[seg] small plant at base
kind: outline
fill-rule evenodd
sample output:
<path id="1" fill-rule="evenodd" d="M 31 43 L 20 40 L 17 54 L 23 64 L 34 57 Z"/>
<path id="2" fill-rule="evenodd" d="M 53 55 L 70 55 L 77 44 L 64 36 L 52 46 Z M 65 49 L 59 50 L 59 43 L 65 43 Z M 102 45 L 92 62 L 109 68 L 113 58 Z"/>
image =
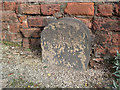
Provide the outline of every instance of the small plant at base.
<path id="1" fill-rule="evenodd" d="M 115 75 L 116 79 L 117 80 L 113 80 L 113 84 L 111 85 L 113 89 L 115 89 L 120 90 L 120 54 L 117 50 L 117 57 L 116 55 L 114 64 L 116 66 L 112 67 L 116 69 L 116 71 L 112 74 Z"/>
<path id="2" fill-rule="evenodd" d="M 8 41 L 2 41 L 3 44 L 7 46 L 14 46 L 19 47 L 23 45 L 21 43 L 17 43 Z"/>
<path id="3" fill-rule="evenodd" d="M 27 51 L 31 51 L 31 49 L 29 48 L 24 49 Z"/>

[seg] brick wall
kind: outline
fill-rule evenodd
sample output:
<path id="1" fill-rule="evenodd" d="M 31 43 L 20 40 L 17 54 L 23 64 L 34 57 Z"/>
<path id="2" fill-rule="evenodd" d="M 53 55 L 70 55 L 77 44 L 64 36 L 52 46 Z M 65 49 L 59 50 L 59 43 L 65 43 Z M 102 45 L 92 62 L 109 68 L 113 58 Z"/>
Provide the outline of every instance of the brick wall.
<path id="1" fill-rule="evenodd" d="M 63 2 L 55 3 L 57 2 L 52 3 L 36 2 L 1 2 L 0 5 L 1 6 L 0 10 L 2 10 L 2 40 L 5 40 L 13 42 L 21 42 L 24 48 L 31 48 L 40 43 L 40 34 L 44 27 L 45 26 L 49 23 L 54 21 L 60 18 L 67 17 L 73 17 L 82 21 L 83 21 L 90 30 L 92 33 L 92 47 L 91 54 L 93 58 L 93 59 L 99 61 L 104 59 L 102 58 L 107 58 L 116 54 L 116 50 L 119 50 L 120 53 L 120 6 L 120 2 L 108 2 L 104 3 L 100 2 L 87 3 L 71 2 Z"/>

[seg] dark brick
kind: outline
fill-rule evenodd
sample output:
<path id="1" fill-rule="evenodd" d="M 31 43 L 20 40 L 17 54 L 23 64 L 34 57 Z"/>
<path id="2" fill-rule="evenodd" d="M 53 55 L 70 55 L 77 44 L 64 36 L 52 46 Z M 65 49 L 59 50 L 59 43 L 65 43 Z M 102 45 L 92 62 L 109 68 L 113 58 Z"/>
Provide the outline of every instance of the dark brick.
<path id="1" fill-rule="evenodd" d="M 23 38 L 23 47 L 26 48 L 31 48 L 30 41 L 31 40 L 27 38 Z"/>
<path id="2" fill-rule="evenodd" d="M 82 23 L 85 23 L 88 28 L 92 28 L 92 22 L 91 24 L 92 20 L 92 19 L 80 18 L 75 18 L 80 20 L 84 22 Z"/>
<path id="3" fill-rule="evenodd" d="M 112 39 L 113 45 L 120 46 L 120 33 L 116 32 L 117 33 L 112 33 Z"/>
<path id="4" fill-rule="evenodd" d="M 52 22 L 56 20 L 56 18 L 52 17 L 31 17 L 29 18 L 28 19 L 28 26 L 31 27 L 31 26 L 38 27 L 43 27 L 47 25 L 47 24 Z"/>
<path id="5" fill-rule="evenodd" d="M 41 4 L 41 11 L 43 15 L 53 15 L 55 13 L 60 11 L 60 8 L 61 4 Z"/>
<path id="6" fill-rule="evenodd" d="M 93 28 L 94 26 L 94 30 L 98 30 L 111 31 L 120 31 L 120 20 L 104 19 L 95 19 L 94 21 Z"/>
<path id="7" fill-rule="evenodd" d="M 7 30 L 8 32 L 8 23 L 3 22 L 2 25 L 2 31 Z"/>
<path id="8" fill-rule="evenodd" d="M 15 11 L 16 3 L 17 2 L 4 2 L 4 10 L 8 10 Z"/>
<path id="9" fill-rule="evenodd" d="M 96 15 L 103 16 L 112 16 L 113 8 L 112 4 L 101 4 L 103 5 L 98 5 L 98 14 Z"/>
<path id="10" fill-rule="evenodd" d="M 19 28 L 20 24 L 21 23 L 10 23 L 10 29 L 9 27 L 10 32 L 15 33 L 20 32 Z"/>
<path id="11" fill-rule="evenodd" d="M 20 33 L 16 33 L 18 34 L 6 34 L 6 38 L 8 41 L 17 42 L 21 42 L 22 41 L 22 37 Z"/>
<path id="12" fill-rule="evenodd" d="M 116 13 L 119 17 L 120 15 L 120 1 L 119 3 L 115 5 L 116 9 Z"/>
<path id="13" fill-rule="evenodd" d="M 22 4 L 18 5 L 18 12 L 21 14 L 40 14 L 40 5 L 33 5 L 25 4 Z"/>
<path id="14" fill-rule="evenodd" d="M 2 12 L 2 21 L 7 21 L 5 22 L 13 23 L 18 22 L 18 20 L 16 14 L 13 12 Z"/>
<path id="15" fill-rule="evenodd" d="M 20 29 L 20 30 L 24 36 L 25 37 L 40 37 L 41 29 L 39 28 L 31 28 L 27 29 Z"/>

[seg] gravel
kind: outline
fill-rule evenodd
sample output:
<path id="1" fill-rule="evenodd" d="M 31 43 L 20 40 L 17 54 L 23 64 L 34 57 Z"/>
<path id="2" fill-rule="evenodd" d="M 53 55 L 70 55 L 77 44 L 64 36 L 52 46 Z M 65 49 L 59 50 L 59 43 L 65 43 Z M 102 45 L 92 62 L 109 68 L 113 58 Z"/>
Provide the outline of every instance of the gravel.
<path id="1" fill-rule="evenodd" d="M 111 83 L 113 79 L 109 70 L 101 65 L 98 65 L 96 66 L 100 68 L 98 69 L 94 69 L 89 67 L 86 71 L 81 71 L 69 68 L 64 67 L 62 66 L 50 65 L 41 62 L 40 51 L 36 50 L 32 51 L 28 49 L 24 49 L 20 47 L 16 47 L 3 45 L 2 48 L 2 59 L 0 60 L 2 67 L 2 78 L 3 88 L 14 87 L 19 87 L 17 88 L 26 87 L 30 88 L 36 87 L 45 88 L 43 87 L 50 88 L 104 88 L 108 88 L 108 84 L 112 84 Z"/>

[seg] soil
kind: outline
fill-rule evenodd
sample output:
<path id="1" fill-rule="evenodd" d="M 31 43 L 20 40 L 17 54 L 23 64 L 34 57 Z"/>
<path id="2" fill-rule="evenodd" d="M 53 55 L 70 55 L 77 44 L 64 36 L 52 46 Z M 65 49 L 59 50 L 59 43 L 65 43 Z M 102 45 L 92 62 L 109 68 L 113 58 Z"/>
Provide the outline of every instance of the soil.
<path id="1" fill-rule="evenodd" d="M 0 64 L 2 68 L 2 80 L 0 83 L 2 83 L 2 88 L 43 88 L 110 88 L 108 85 L 112 83 L 113 80 L 112 75 L 108 68 L 109 66 L 106 67 L 106 66 L 107 65 L 94 62 L 94 66 L 90 67 L 85 71 L 80 71 L 69 68 L 64 67 L 60 66 L 50 65 L 42 62 L 41 53 L 40 49 L 35 50 L 27 49 L 22 48 L 22 47 L 7 45 L 2 44 L 2 59 L 0 59 Z"/>

